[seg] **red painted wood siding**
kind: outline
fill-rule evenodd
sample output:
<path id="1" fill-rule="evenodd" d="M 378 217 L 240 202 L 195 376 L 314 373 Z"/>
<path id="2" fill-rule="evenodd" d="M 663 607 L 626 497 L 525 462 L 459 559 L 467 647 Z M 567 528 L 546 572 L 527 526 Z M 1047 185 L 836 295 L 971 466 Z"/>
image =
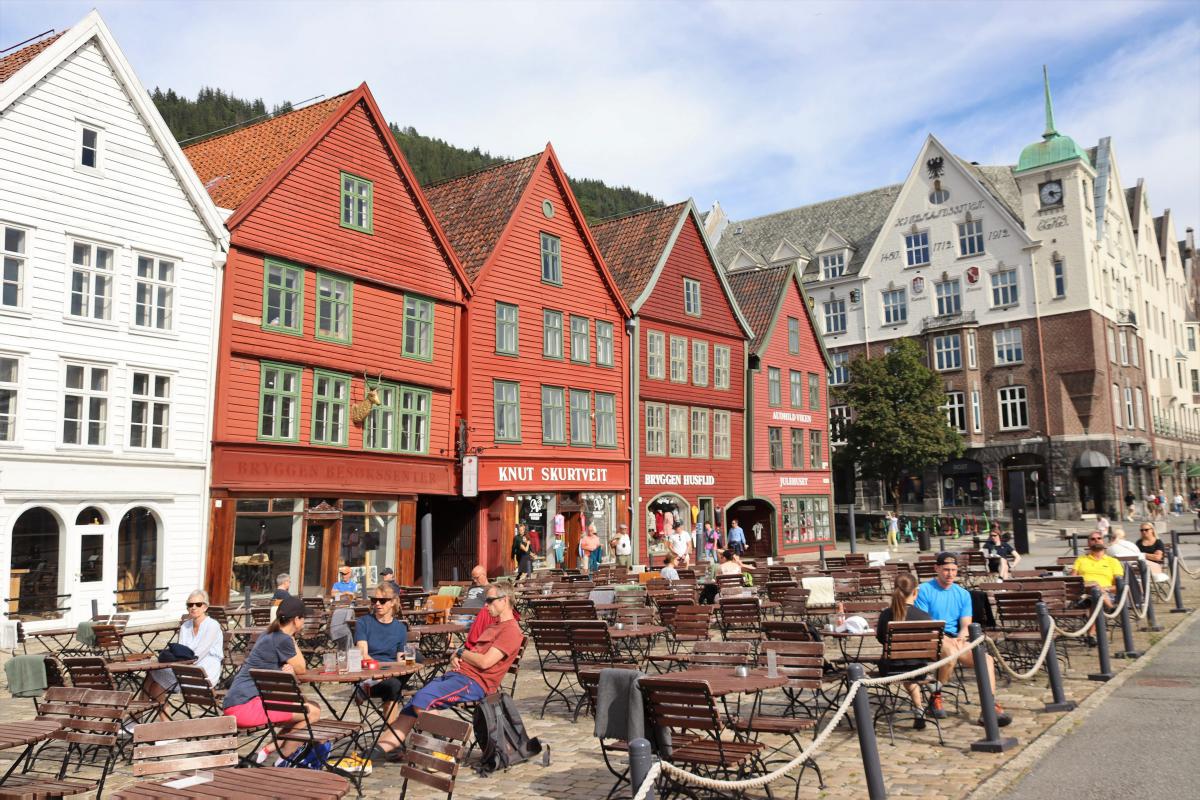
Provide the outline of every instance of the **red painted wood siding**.
<path id="1" fill-rule="evenodd" d="M 545 162 L 531 180 L 532 185 L 475 286 L 468 310 L 465 400 L 472 444 L 489 448 L 480 458 L 566 458 L 628 461 L 625 418 L 627 413 L 627 341 L 622 313 L 601 273 L 598 260 L 586 246 L 578 221 L 570 214 L 565 191 Z M 541 444 L 541 388 L 543 384 L 615 394 L 617 448 L 579 447 Z M 493 383 L 495 379 L 520 381 L 521 444 L 494 443 Z M 517 304 L 519 308 L 519 357 L 495 353 L 495 301 Z M 561 238 L 562 287 L 541 282 L 541 236 L 542 231 Z M 563 311 L 563 360 L 542 357 L 543 309 Z M 589 318 L 589 364 L 581 364 L 570 361 L 570 315 Z M 595 364 L 595 320 L 607 321 L 613 325 L 613 366 L 604 368 Z M 542 213 L 542 202 L 548 199 L 554 204 L 554 216 L 548 220 Z M 565 433 L 570 441 L 569 399 Z"/>
<path id="2" fill-rule="evenodd" d="M 674 244 L 650 297 L 639 309 L 639 315 L 645 319 L 672 319 L 710 332 L 741 340 L 743 333 L 715 272 L 693 218 L 689 214 Z M 700 281 L 701 288 L 701 317 L 691 317 L 684 314 L 684 277 Z"/>

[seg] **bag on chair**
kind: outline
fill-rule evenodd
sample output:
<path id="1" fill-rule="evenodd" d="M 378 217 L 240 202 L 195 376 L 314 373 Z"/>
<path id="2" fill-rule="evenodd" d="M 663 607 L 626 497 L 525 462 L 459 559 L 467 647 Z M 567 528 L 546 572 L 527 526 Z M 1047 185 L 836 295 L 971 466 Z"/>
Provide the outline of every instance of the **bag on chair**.
<path id="1" fill-rule="evenodd" d="M 529 737 L 513 699 L 508 694 L 492 694 L 476 705 L 473 718 L 474 735 L 482 753 L 478 773 L 482 776 L 519 764 L 540 753 L 543 747 L 538 739 Z"/>

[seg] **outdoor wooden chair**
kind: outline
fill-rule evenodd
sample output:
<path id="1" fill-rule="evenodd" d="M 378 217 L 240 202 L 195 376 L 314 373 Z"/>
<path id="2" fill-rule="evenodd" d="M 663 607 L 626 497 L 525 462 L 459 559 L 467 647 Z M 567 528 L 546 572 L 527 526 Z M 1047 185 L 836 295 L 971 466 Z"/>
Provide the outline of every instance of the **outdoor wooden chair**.
<path id="1" fill-rule="evenodd" d="M 563 620 L 594 620 L 598 619 L 594 601 L 586 598 L 578 599 L 570 599 L 562 601 Z"/>
<path id="2" fill-rule="evenodd" d="M 745 641 L 701 641 L 695 643 L 691 651 L 688 655 L 687 668 L 723 667 L 727 666 L 731 667 L 752 664 L 754 660 L 752 643 Z"/>
<path id="3" fill-rule="evenodd" d="M 237 720 L 230 716 L 217 716 L 199 719 L 176 720 L 142 724 L 135 727 L 133 735 L 134 744 L 132 770 L 135 777 L 142 777 L 238 766 Z"/>
<path id="4" fill-rule="evenodd" d="M 171 664 L 171 668 L 177 680 L 178 695 L 173 694 L 169 696 L 167 702 L 171 705 L 173 710 L 181 713 L 189 718 L 220 716 L 223 712 L 221 698 L 225 692 L 218 692 L 208 681 L 207 676 L 203 669 L 194 665 Z"/>
<path id="5" fill-rule="evenodd" d="M 794 580 L 790 579 L 784 580 L 768 580 L 765 586 L 768 599 L 782 604 L 789 590 L 796 588 L 800 585 Z"/>
<path id="6" fill-rule="evenodd" d="M 95 640 L 94 651 L 106 661 L 111 662 L 125 660 L 129 657 L 130 651 L 125 647 L 121 634 L 122 629 L 110 623 L 93 625 L 92 629 Z"/>
<path id="7" fill-rule="evenodd" d="M 741 588 L 743 585 L 743 578 L 741 573 L 735 574 L 717 574 L 714 579 L 718 587 L 722 589 L 733 587 Z"/>
<path id="8" fill-rule="evenodd" d="M 650 625 L 655 623 L 656 613 L 654 608 L 643 606 L 620 606 L 616 612 L 616 622 L 622 623 L 626 625 Z"/>
<path id="9" fill-rule="evenodd" d="M 722 597 L 718 600 L 717 609 L 719 625 L 723 638 L 727 640 L 749 640 L 756 641 L 762 638 L 762 611 L 757 597 Z"/>
<path id="10" fill-rule="evenodd" d="M 250 610 L 251 614 L 251 622 L 254 627 L 261 627 L 268 626 L 272 620 L 272 607 L 268 606 L 252 606 Z"/>
<path id="11" fill-rule="evenodd" d="M 894 621 L 888 624 L 881 657 L 878 662 L 878 675 L 883 676 L 901 674 L 924 664 L 939 660 L 942 656 L 942 641 L 944 633 L 944 622 L 940 620 Z M 900 682 L 872 688 L 877 700 L 873 721 L 876 725 L 881 718 L 887 723 L 890 742 L 894 745 L 894 730 L 896 718 L 905 715 L 916 718 L 924 709 L 917 709 Z M 944 744 L 939 719 L 928 714 L 927 722 L 932 721 L 937 732 L 939 744 Z M 935 673 L 927 673 L 915 681 L 923 687 L 933 681 Z"/>
<path id="12" fill-rule="evenodd" d="M 578 693 L 575 687 L 575 668 L 571 634 L 563 620 L 530 620 L 529 630 L 538 653 L 540 670 L 548 691 L 541 708 L 540 718 L 544 718 L 546 708 L 556 699 L 564 703 L 571 712 L 578 704 Z"/>
<path id="13" fill-rule="evenodd" d="M 629 783 L 629 767 L 627 759 L 628 749 L 628 741 L 624 739 L 608 738 L 600 736 L 598 740 L 605 765 L 608 770 L 616 779 L 605 800 L 611 800 L 620 787 Z M 582 670 L 579 677 L 581 687 L 585 693 L 589 707 L 595 710 L 599 699 L 599 687 L 602 669 Z M 614 664 L 603 668 L 637 670 L 637 664 Z M 622 764 L 616 761 L 617 756 L 627 760 Z"/>
<path id="14" fill-rule="evenodd" d="M 714 606 L 694 604 L 676 606 L 670 622 L 664 621 L 664 625 L 668 628 L 667 635 L 668 650 L 673 653 L 679 651 L 681 645 L 709 640 Z"/>
<path id="15" fill-rule="evenodd" d="M 1040 591 L 1001 591 L 993 594 L 999 631 L 998 647 L 1012 667 L 1022 672 L 1030 667 L 1040 654 L 1043 643 L 1037 606 L 1044 599 Z M 1059 657 L 1067 657 L 1065 649 L 1059 653 Z"/>
<path id="16" fill-rule="evenodd" d="M 466 742 L 471 733 L 471 723 L 419 710 L 416 723 L 406 738 L 401 764 L 400 773 L 403 779 L 400 796 L 401 800 L 405 799 L 409 782 L 412 781 L 447 793 L 447 800 L 452 798 L 461 758 L 466 750 Z"/>
<path id="17" fill-rule="evenodd" d="M 809 614 L 807 601 L 810 595 L 810 590 L 801 586 L 795 586 L 785 590 L 780 601 L 779 615 L 781 618 L 797 620 L 806 618 Z"/>
<path id="18" fill-rule="evenodd" d="M 570 620 L 564 622 L 571 642 L 573 663 L 576 681 L 582 688 L 581 671 L 587 669 L 599 669 L 612 666 L 619 663 L 631 663 L 629 659 L 624 658 L 611 637 L 607 623 L 599 620 Z M 586 692 L 581 692 L 573 712 L 574 720 L 586 707 L 590 712 L 591 706 Z"/>
<path id="19" fill-rule="evenodd" d="M 779 641 L 808 642 L 821 641 L 818 637 L 813 634 L 808 622 L 802 620 L 798 621 L 788 620 L 764 620 L 762 624 L 763 633 L 767 641 Z"/>

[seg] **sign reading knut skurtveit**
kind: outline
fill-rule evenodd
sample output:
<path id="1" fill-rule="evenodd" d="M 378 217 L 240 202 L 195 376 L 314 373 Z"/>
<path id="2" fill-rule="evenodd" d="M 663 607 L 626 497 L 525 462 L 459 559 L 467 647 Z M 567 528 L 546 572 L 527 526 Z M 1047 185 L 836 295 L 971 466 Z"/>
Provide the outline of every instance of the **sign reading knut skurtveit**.
<path id="1" fill-rule="evenodd" d="M 629 465 L 618 462 L 585 462 L 557 461 L 551 464 L 538 461 L 491 461 L 481 458 L 478 473 L 478 487 L 480 491 L 525 488 L 562 489 L 628 489 Z"/>

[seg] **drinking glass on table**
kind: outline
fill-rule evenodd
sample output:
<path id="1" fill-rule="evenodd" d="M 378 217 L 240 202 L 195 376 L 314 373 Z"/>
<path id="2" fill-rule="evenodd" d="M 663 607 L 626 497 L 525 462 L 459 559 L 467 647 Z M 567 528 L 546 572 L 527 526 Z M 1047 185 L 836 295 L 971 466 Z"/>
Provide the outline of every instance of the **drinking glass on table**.
<path id="1" fill-rule="evenodd" d="M 404 661 L 406 665 L 413 665 L 416 661 L 416 646 L 412 644 L 406 644 L 404 650 Z"/>

